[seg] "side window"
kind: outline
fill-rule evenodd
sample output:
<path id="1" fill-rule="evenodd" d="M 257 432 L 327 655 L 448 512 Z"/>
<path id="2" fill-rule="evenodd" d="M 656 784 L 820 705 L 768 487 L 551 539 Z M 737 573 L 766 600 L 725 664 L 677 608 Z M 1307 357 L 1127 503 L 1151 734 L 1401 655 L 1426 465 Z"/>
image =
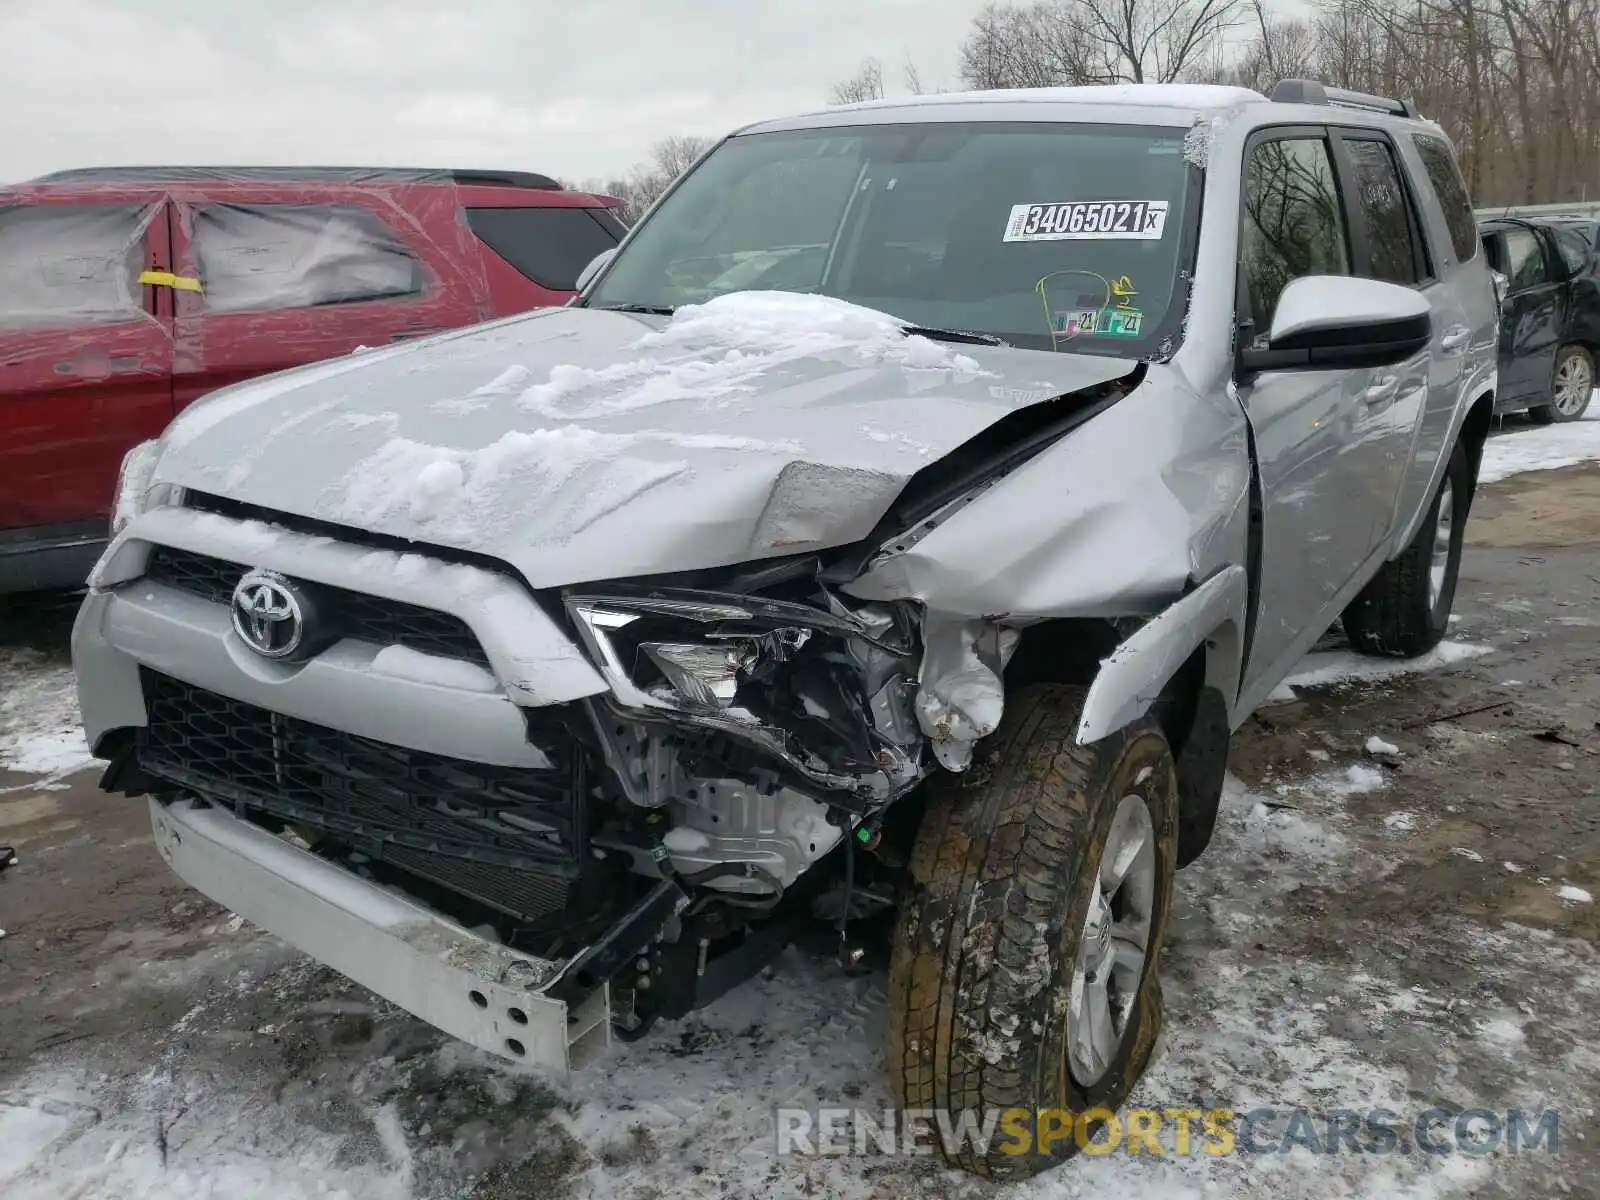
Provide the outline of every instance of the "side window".
<path id="1" fill-rule="evenodd" d="M 1347 136 L 1341 140 L 1353 170 L 1352 189 L 1365 219 L 1368 263 L 1364 272 L 1377 279 L 1410 286 L 1430 278 L 1426 252 L 1421 242 L 1420 230 L 1390 145 L 1379 139 L 1354 139 Z"/>
<path id="2" fill-rule="evenodd" d="M 158 207 L 153 205 L 71 205 L 0 207 L 0 329 L 85 325 L 138 319 L 146 313 L 139 277 L 146 261 L 145 232 Z"/>
<path id="3" fill-rule="evenodd" d="M 1349 275 L 1350 265 L 1347 231 L 1327 142 L 1321 138 L 1294 138 L 1261 143 L 1252 151 L 1246 167 L 1241 235 L 1241 264 L 1249 295 L 1249 312 L 1254 338 L 1265 339 L 1282 289 L 1293 279 L 1311 275 Z"/>
<path id="4" fill-rule="evenodd" d="M 1555 228 L 1553 235 L 1558 250 L 1569 275 L 1577 275 L 1587 269 L 1593 250 L 1593 230 L 1591 226 L 1574 224 Z"/>
<path id="5" fill-rule="evenodd" d="M 581 270 L 598 254 L 617 245 L 621 234 L 613 231 L 616 221 L 603 222 L 611 214 L 583 208 L 534 207 L 526 208 L 467 208 L 469 228 L 491 249 L 526 278 L 548 289 L 573 290 Z"/>
<path id="6" fill-rule="evenodd" d="M 209 312 L 260 311 L 421 296 L 427 278 L 423 266 L 375 214 L 359 206 L 277 205 L 200 205 L 193 210 L 191 235 L 206 307 Z"/>
<path id="7" fill-rule="evenodd" d="M 1530 229 L 1513 228 L 1505 231 L 1503 235 L 1505 266 L 1501 269 L 1509 277 L 1511 291 L 1519 291 L 1545 283 L 1548 279 L 1543 250 L 1540 241 Z"/>
<path id="8" fill-rule="evenodd" d="M 1432 188 L 1444 214 L 1454 253 L 1461 262 L 1469 261 L 1477 254 L 1478 242 L 1475 218 L 1466 187 L 1453 153 L 1447 141 L 1434 135 L 1414 134 L 1413 140 Z"/>

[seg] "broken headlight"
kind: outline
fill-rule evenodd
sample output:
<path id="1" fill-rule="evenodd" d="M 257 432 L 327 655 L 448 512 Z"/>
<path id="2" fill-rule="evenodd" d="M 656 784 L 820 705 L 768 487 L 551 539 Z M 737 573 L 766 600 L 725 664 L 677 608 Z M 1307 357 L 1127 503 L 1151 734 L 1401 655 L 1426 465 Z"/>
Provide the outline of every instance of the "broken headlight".
<path id="1" fill-rule="evenodd" d="M 915 725 L 909 714 L 910 680 L 915 678 L 916 635 L 911 611 L 878 605 L 857 614 L 830 596 L 827 607 L 716 593 L 653 592 L 648 594 L 568 595 L 565 605 L 619 705 L 643 715 L 650 711 L 731 733 L 778 755 L 813 779 L 836 786 L 874 774 L 897 780 L 914 773 Z"/>
<path id="2" fill-rule="evenodd" d="M 113 539 L 134 518 L 152 509 L 183 503 L 183 490 L 175 485 L 153 482 L 153 476 L 161 456 L 162 446 L 159 440 L 152 439 L 138 444 L 125 453 L 120 467 L 113 496 L 113 507 L 110 532 Z"/>
<path id="3" fill-rule="evenodd" d="M 704 715 L 725 714 L 735 719 L 754 719 L 738 703 L 745 687 L 771 679 L 776 667 L 790 661 L 821 630 L 846 639 L 867 632 L 864 626 L 805 605 L 712 595 L 690 597 L 655 594 L 648 596 L 570 596 L 566 605 L 619 701 L 628 707 L 663 708 Z"/>

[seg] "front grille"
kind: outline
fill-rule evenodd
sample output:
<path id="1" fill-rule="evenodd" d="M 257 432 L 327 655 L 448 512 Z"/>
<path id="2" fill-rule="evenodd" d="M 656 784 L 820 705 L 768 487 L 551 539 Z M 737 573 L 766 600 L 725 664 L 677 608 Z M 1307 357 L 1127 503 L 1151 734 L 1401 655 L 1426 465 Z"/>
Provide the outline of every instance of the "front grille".
<path id="1" fill-rule="evenodd" d="M 345 589 L 309 582 L 295 581 L 317 596 L 319 616 L 329 621 L 335 634 L 381 645 L 401 645 L 420 652 L 469 661 L 487 667 L 487 659 L 474 633 L 462 620 L 452 614 Z M 230 561 L 172 547 L 158 545 L 151 550 L 145 576 L 221 604 L 230 604 L 235 585 L 250 568 Z"/>
<path id="2" fill-rule="evenodd" d="M 476 764 L 359 737 L 239 702 L 145 669 L 140 671 L 149 720 L 136 739 L 139 764 L 147 772 L 249 815 L 261 813 L 326 833 L 356 851 L 425 876 L 474 895 L 459 882 L 481 865 L 487 884 L 513 870 L 559 876 L 559 893 L 528 882 L 524 898 L 562 899 L 567 880 L 577 874 L 582 855 L 584 768 L 581 746 L 573 736 L 553 727 L 539 745 L 551 762 L 549 770 Z"/>

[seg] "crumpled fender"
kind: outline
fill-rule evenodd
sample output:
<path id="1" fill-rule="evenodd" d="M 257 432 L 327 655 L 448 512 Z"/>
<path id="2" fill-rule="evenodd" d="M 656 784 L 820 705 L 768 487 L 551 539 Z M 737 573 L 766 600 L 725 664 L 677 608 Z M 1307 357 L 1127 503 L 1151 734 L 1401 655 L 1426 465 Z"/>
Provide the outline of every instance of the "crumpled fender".
<path id="1" fill-rule="evenodd" d="M 1080 745 L 1096 742 L 1144 715 L 1164 686 L 1201 644 L 1208 644 L 1206 684 L 1219 690 L 1232 711 L 1238 693 L 1240 655 L 1248 600 L 1248 578 L 1242 566 L 1228 565 L 1143 625 L 1104 660 L 1086 698 L 1076 736 Z"/>

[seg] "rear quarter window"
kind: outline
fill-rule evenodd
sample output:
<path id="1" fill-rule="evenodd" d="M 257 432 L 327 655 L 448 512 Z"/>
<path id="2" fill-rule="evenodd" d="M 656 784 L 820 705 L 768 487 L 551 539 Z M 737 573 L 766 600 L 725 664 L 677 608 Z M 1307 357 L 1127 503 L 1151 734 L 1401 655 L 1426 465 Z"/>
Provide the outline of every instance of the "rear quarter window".
<path id="1" fill-rule="evenodd" d="M 1469 261 L 1477 254 L 1479 241 L 1475 218 L 1464 180 L 1449 144 L 1445 139 L 1433 135 L 1413 134 L 1413 140 L 1431 187 L 1443 211 L 1455 256 L 1462 263 Z"/>
<path id="2" fill-rule="evenodd" d="M 595 256 L 617 245 L 625 230 L 609 210 L 569 207 L 523 207 L 519 208 L 467 208 L 469 227 L 492 251 L 532 282 L 551 290 L 574 291 L 579 274 Z"/>

